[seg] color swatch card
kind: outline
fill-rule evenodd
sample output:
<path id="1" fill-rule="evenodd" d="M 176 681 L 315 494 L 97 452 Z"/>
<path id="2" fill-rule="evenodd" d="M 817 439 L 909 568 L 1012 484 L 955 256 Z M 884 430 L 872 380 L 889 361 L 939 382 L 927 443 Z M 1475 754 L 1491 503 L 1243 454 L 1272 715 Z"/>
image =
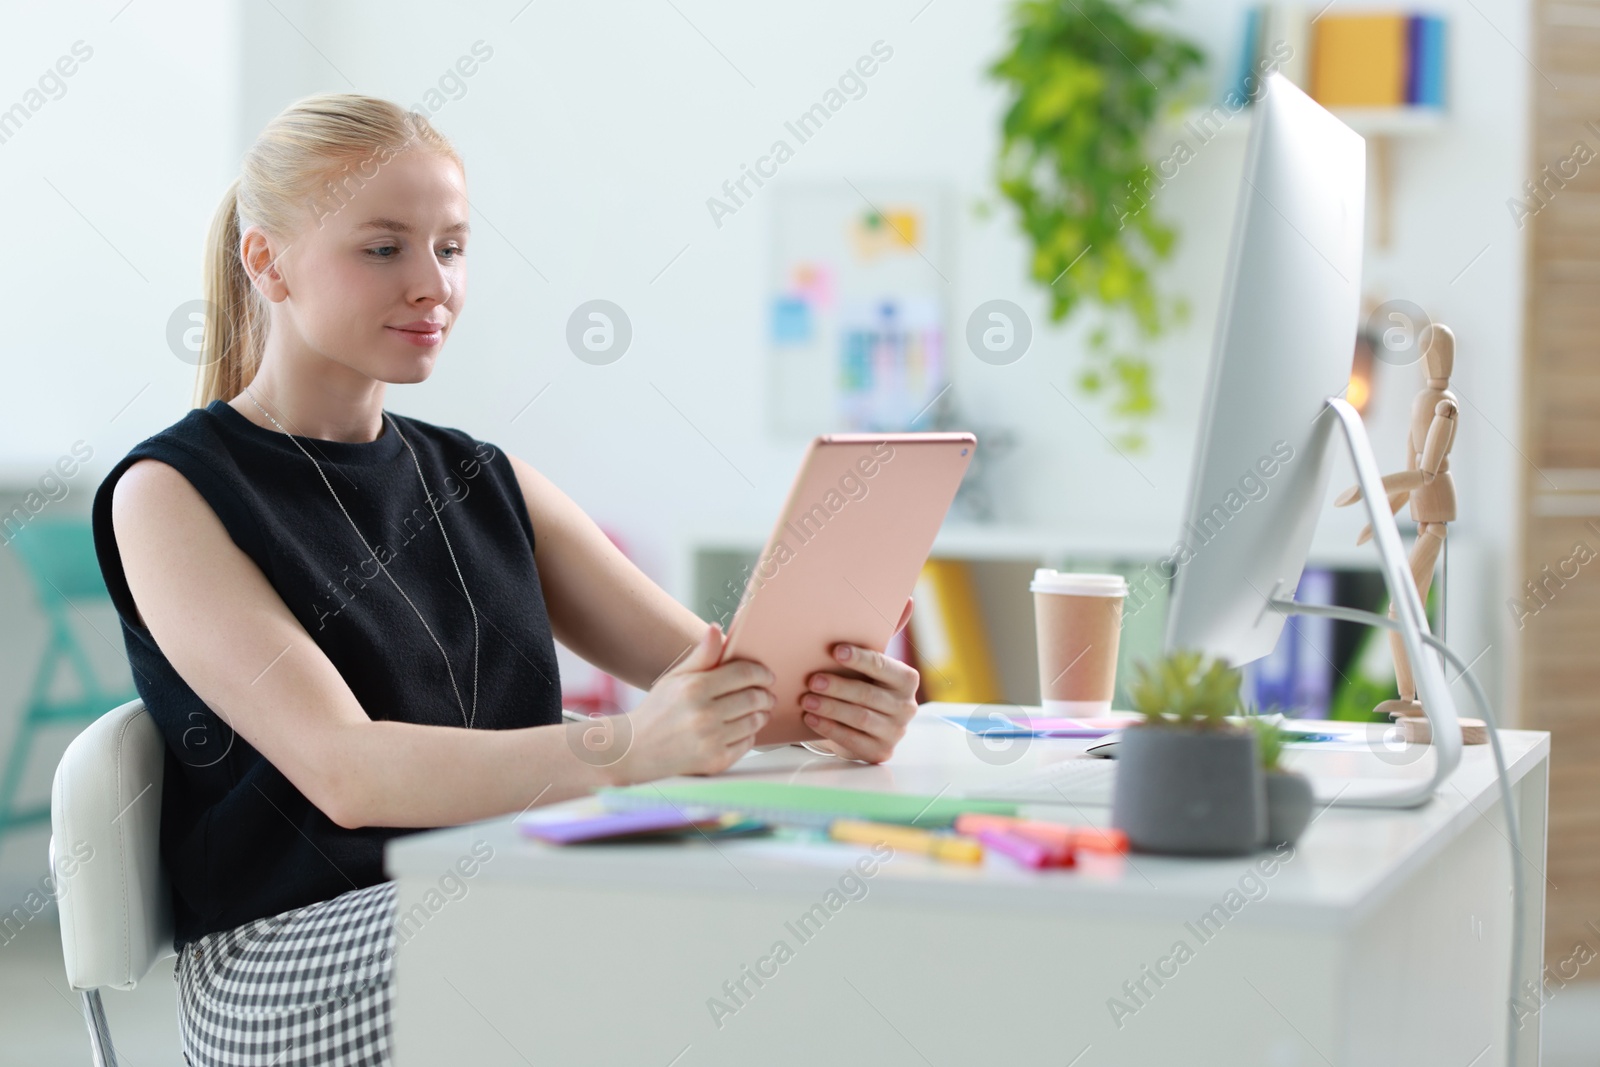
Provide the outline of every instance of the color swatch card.
<path id="1" fill-rule="evenodd" d="M 620 812 L 591 812 L 569 813 L 543 811 L 521 815 L 516 824 L 522 834 L 553 844 L 569 844 L 626 840 L 652 839 L 720 828 L 723 821 L 722 813 L 704 808 L 680 808 L 669 803 Z"/>
<path id="2" fill-rule="evenodd" d="M 1090 718 L 1035 717 L 1017 716 L 991 709 L 970 714 L 942 713 L 941 718 L 971 733 L 990 738 L 1025 737 L 1095 739 L 1104 737 L 1125 727 L 1130 720 L 1125 717 Z"/>

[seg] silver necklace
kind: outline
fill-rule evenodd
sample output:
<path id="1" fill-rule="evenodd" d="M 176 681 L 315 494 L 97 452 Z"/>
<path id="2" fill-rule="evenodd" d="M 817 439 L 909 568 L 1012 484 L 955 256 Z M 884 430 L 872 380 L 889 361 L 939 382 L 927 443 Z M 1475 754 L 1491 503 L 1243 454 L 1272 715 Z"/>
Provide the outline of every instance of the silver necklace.
<path id="1" fill-rule="evenodd" d="M 354 522 L 317 460 L 259 403 L 246 385 L 244 392 L 264 415 L 300 449 L 312 463 L 371 558 L 379 567 L 412 609 L 444 659 L 446 670 L 466 728 L 471 729 L 475 723 L 479 672 L 479 627 L 477 614 L 433 497 L 426 484 L 415 450 L 385 411 L 383 416 L 392 432 L 398 436 L 411 454 L 425 497 L 428 501 L 472 613 L 474 628 L 474 646 L 472 710 L 470 719 L 461 697 L 448 656 L 439 640 L 415 604 L 386 568 Z"/>

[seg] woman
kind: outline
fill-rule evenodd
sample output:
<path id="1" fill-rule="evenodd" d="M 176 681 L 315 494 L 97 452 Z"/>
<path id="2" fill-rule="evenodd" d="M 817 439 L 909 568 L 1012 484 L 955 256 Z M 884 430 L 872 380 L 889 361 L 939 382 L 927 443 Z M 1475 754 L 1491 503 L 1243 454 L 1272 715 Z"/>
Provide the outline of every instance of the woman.
<path id="1" fill-rule="evenodd" d="M 97 547 L 141 695 L 169 744 L 162 807 L 162 855 L 174 889 L 180 1028 L 188 1064 L 387 1063 L 394 887 L 382 875 L 382 845 L 399 833 L 504 815 L 612 785 L 725 769 L 749 750 L 774 701 L 771 672 L 753 662 L 718 663 L 723 638 L 637 570 L 568 497 L 528 464 L 464 433 L 384 411 L 384 384 L 425 381 L 464 306 L 469 209 L 460 158 L 424 117 L 373 97 L 328 93 L 296 102 L 263 130 L 215 217 L 207 248 L 207 319 L 196 409 L 124 456 L 98 489 L 92 510 Z M 914 710 L 915 671 L 876 652 L 840 646 L 837 657 L 869 680 L 818 674 L 803 703 L 829 754 L 875 762 L 888 758 Z M 563 726 L 553 637 L 597 666 L 649 692 L 598 751 L 579 726 Z"/>

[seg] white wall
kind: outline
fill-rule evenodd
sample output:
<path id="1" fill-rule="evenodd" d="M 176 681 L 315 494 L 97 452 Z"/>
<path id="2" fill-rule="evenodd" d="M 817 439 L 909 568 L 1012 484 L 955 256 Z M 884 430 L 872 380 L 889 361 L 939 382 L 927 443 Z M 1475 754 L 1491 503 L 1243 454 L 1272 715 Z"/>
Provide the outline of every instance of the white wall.
<path id="1" fill-rule="evenodd" d="M 67 82 L 64 95 L 43 105 L 0 149 L 0 184 L 11 251 L 0 266 L 9 319 L 3 344 L 5 417 L 0 423 L 0 461 L 13 481 L 36 476 L 80 438 L 92 447 L 103 471 L 133 443 L 167 421 L 186 397 L 193 370 L 175 359 L 165 343 L 166 322 L 175 305 L 199 295 L 201 249 L 209 215 L 236 163 L 238 69 L 235 5 L 136 5 L 118 14 L 121 4 L 53 5 L 6 4 L 7 33 L 0 37 L 0 67 L 9 73 L 0 89 L 0 108 L 12 106 L 78 40 L 94 51 Z"/>

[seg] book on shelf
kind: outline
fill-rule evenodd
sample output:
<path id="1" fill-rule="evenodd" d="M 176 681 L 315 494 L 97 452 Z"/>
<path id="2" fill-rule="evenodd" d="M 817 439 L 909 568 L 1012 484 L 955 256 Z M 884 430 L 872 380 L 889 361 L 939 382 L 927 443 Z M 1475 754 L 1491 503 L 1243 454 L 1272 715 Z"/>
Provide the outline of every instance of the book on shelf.
<path id="1" fill-rule="evenodd" d="M 1335 655 L 1333 644 L 1333 619 L 1293 615 L 1286 622 L 1278 642 L 1269 655 L 1245 666 L 1246 684 L 1245 698 L 1265 712 L 1276 709 L 1294 718 L 1322 718 L 1327 717 L 1334 685 Z M 1296 601 L 1324 604 L 1335 602 L 1335 577 L 1332 571 L 1320 568 L 1306 568 L 1295 594 Z"/>
<path id="2" fill-rule="evenodd" d="M 1255 75 L 1255 64 L 1260 51 L 1262 23 L 1262 10 L 1259 6 L 1246 9 L 1243 41 L 1239 61 L 1231 89 L 1242 99 L 1251 99 L 1251 80 Z"/>
<path id="3" fill-rule="evenodd" d="M 1411 73 L 1408 83 L 1408 104 L 1441 108 L 1445 105 L 1444 81 L 1445 77 L 1445 21 L 1441 17 L 1429 15 L 1414 15 L 1409 19 L 1408 36 L 1408 52 Z"/>
<path id="4" fill-rule="evenodd" d="M 1311 96 L 1326 107 L 1397 107 L 1405 104 L 1407 64 L 1407 17 L 1399 13 L 1324 15 L 1314 29 Z"/>
<path id="5" fill-rule="evenodd" d="M 995 661 L 981 609 L 970 563 L 962 560 L 929 558 L 924 565 L 913 594 L 913 611 L 909 627 L 908 644 L 921 674 L 921 702 L 930 700 L 981 703 L 998 702 L 1002 697 Z"/>

